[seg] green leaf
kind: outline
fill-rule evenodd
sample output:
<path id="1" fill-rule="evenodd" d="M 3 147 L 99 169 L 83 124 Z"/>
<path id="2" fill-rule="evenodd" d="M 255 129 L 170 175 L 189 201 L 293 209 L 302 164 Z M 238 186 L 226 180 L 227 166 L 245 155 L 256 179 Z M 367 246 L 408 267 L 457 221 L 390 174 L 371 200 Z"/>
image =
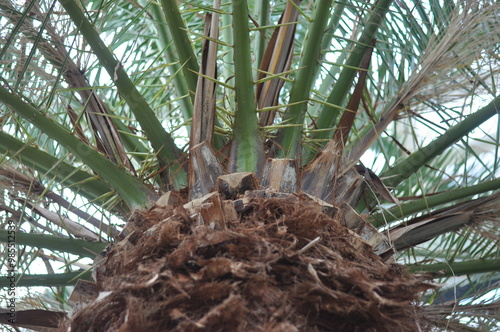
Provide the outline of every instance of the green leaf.
<path id="1" fill-rule="evenodd" d="M 369 17 L 364 23 L 364 29 L 354 48 L 351 52 L 341 73 L 334 87 L 326 101 L 328 104 L 340 106 L 342 105 L 349 91 L 353 85 L 356 72 L 360 65 L 367 50 L 370 46 L 371 41 L 381 24 L 393 0 L 378 0 L 375 5 Z M 339 114 L 339 107 L 324 105 L 316 122 L 317 129 L 320 129 L 312 135 L 312 139 L 322 140 L 330 138 L 333 133 L 333 127 Z M 332 130 L 321 130 L 331 128 Z M 320 146 L 325 144 L 320 142 Z"/>
<path id="2" fill-rule="evenodd" d="M 264 160 L 262 142 L 258 129 L 256 113 L 256 105 L 252 73 L 249 31 L 248 20 L 248 6 L 246 0 L 241 0 L 233 3 L 233 17 L 232 24 L 233 28 L 234 50 L 235 84 L 235 92 L 236 112 L 234 122 L 233 140 L 231 145 L 230 162 L 229 169 L 232 171 L 244 172 L 242 171 L 258 172 L 262 169 Z"/>
<path id="3" fill-rule="evenodd" d="M 500 179 L 496 179 L 494 180 L 482 182 L 476 185 L 463 188 L 459 188 L 435 195 L 430 195 L 424 198 L 396 206 L 388 210 L 370 216 L 371 223 L 375 226 L 382 226 L 386 223 L 405 218 L 405 217 L 427 209 L 433 208 L 439 205 L 450 203 L 456 200 L 491 191 L 500 189 Z"/>
<path id="4" fill-rule="evenodd" d="M 42 248 L 69 253 L 80 256 L 93 258 L 101 252 L 109 243 L 91 242 L 77 239 L 63 238 L 56 236 L 41 234 L 34 234 L 19 232 L 21 231 L 14 232 L 7 230 L 0 230 L 0 242 L 9 243 L 15 242 L 18 245 L 25 245 L 38 248 Z"/>
<path id="5" fill-rule="evenodd" d="M 446 262 L 430 264 L 418 264 L 406 265 L 410 272 L 414 273 L 429 272 L 439 273 L 436 277 L 444 277 L 457 276 L 500 271 L 500 259 L 489 259 L 485 260 L 476 260 L 457 262 Z"/>
<path id="6" fill-rule="evenodd" d="M 82 161 L 86 163 L 89 167 L 104 178 L 118 193 L 132 210 L 138 208 L 144 207 L 151 200 L 155 200 L 156 196 L 153 192 L 137 179 L 129 174 L 123 169 L 117 166 L 86 144 L 81 141 L 63 127 L 47 117 L 30 105 L 25 103 L 2 87 L 0 87 L 0 101 L 10 106 L 15 112 L 47 134 L 52 139 L 56 141 L 63 146 L 70 152 Z"/>
<path id="7" fill-rule="evenodd" d="M 199 67 L 197 59 L 193 50 L 191 41 L 187 33 L 187 29 L 179 11 L 178 5 L 176 0 L 162 0 L 161 2 L 167 25 L 168 25 L 172 39 L 175 45 L 175 48 L 179 57 L 179 62 L 183 64 L 182 71 L 188 87 L 191 92 L 191 98 L 194 102 L 194 91 L 195 93 L 198 78 L 196 73 L 199 72 Z"/>
<path id="8" fill-rule="evenodd" d="M 162 165 L 170 168 L 170 174 L 181 178 L 183 172 L 178 163 L 181 152 L 175 144 L 173 138 L 166 132 L 153 111 L 145 99 L 139 92 L 134 84 L 125 71 L 121 63 L 115 59 L 114 55 L 104 43 L 95 29 L 86 17 L 74 0 L 59 0 L 68 13 L 76 26 L 85 38 L 98 58 L 101 64 L 112 78 L 121 95 L 125 100 L 146 134 Z"/>
<path id="9" fill-rule="evenodd" d="M 497 97 L 486 106 L 466 118 L 457 124 L 451 127 L 442 135 L 426 146 L 413 153 L 403 161 L 397 164 L 380 176 L 385 178 L 384 183 L 390 187 L 394 187 L 413 174 L 424 165 L 454 144 L 460 139 L 468 134 L 483 123 L 498 113 L 498 109 L 500 109 L 500 97 Z"/>
<path id="10" fill-rule="evenodd" d="M 8 155 L 23 164 L 28 168 L 36 170 L 46 178 L 53 178 L 57 181 L 77 194 L 82 196 L 98 204 L 104 204 L 98 198 L 105 195 L 113 189 L 107 183 L 97 176 L 88 173 L 37 148 L 29 145 L 1 131 L 0 132 L 0 153 Z"/>
<path id="11" fill-rule="evenodd" d="M 16 287 L 32 287 L 36 286 L 41 287 L 59 287 L 75 285 L 79 279 L 87 280 L 91 280 L 91 271 L 76 271 L 72 272 L 57 274 L 40 274 L 20 275 L 16 282 Z M 9 278 L 4 277 L 0 279 L 0 287 L 10 287 L 11 283 Z"/>

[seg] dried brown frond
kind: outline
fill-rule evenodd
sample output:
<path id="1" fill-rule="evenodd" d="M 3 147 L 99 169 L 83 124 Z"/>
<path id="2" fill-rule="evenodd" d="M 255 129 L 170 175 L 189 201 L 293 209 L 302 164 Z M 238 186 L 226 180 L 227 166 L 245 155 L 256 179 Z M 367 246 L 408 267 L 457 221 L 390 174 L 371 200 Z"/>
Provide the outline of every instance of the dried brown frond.
<path id="1" fill-rule="evenodd" d="M 426 306 L 422 307 L 421 310 L 422 320 L 427 321 L 431 324 L 449 331 L 454 331 L 458 332 L 467 331 L 493 331 L 495 324 L 497 327 L 500 317 L 500 303 L 496 302 L 497 303 L 483 304 L 458 305 L 454 303 L 449 304 Z M 474 322 L 470 322 L 470 317 L 475 317 Z"/>
<path id="2" fill-rule="evenodd" d="M 469 229 L 492 241 L 498 242 L 500 239 L 500 199 L 493 199 L 475 210 L 472 219 Z M 500 194 L 491 195 L 498 198 Z"/>

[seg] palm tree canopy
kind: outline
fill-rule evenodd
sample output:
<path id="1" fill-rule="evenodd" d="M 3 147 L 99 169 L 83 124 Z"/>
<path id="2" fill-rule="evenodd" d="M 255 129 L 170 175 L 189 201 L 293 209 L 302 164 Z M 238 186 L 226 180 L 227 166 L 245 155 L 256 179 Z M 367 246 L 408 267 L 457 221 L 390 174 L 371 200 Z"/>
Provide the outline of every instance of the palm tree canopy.
<path id="1" fill-rule="evenodd" d="M 0 205 L 2 246 L 9 247 L 9 231 L 17 231 L 17 271 L 33 276 L 18 281 L 18 286 L 67 286 L 91 266 L 91 259 L 122 231 L 127 219 L 135 209 L 145 211 L 168 191 L 194 200 L 214 191 L 219 176 L 235 172 L 254 172 L 260 185 L 281 191 L 306 193 L 355 216 L 385 236 L 392 246 L 375 248 L 376 255 L 407 265 L 410 271 L 444 272 L 435 278 L 442 288 L 426 293 L 421 302 L 435 326 L 459 330 L 473 327 L 484 331 L 498 327 L 500 180 L 500 101 L 497 90 L 500 65 L 498 57 L 500 43 L 499 4 L 490 0 L 408 1 L 377 0 L 263 1 L 115 1 L 73 0 L 20 2 L 4 0 L 0 1 Z M 68 294 L 64 287 L 58 289 L 60 301 L 65 302 Z M 1 265 L 7 266 L 9 256 L 4 257 Z"/>

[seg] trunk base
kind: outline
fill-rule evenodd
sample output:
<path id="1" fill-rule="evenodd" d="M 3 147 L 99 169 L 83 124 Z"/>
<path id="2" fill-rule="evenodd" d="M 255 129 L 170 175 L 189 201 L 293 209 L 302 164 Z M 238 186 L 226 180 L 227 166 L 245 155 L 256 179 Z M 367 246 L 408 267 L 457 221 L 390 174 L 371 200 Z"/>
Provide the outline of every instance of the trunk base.
<path id="1" fill-rule="evenodd" d="M 424 280 L 408 274 L 400 265 L 383 262 L 373 251 L 371 246 L 335 219 L 323 213 L 321 206 L 310 200 L 303 200 L 293 194 L 285 198 L 248 199 L 244 207 L 225 214 L 221 207 L 216 219 L 206 223 L 200 214 L 180 207 L 155 206 L 146 212 L 136 212 L 129 223 L 133 229 L 125 239 L 110 249 L 107 254 L 97 265 L 94 272 L 99 296 L 87 302 L 64 326 L 72 331 L 320 331 L 411 331 L 426 330 L 419 325 L 414 304 L 420 292 L 433 287 Z M 219 202 L 213 206 L 226 206 L 228 201 Z"/>

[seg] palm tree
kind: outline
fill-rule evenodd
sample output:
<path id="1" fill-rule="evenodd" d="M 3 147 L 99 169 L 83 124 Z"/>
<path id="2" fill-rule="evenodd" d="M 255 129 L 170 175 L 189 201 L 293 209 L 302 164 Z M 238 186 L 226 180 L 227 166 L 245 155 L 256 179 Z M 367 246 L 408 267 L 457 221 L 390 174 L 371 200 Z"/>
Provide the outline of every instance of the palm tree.
<path id="1" fill-rule="evenodd" d="M 499 36 L 498 3 L 489 0 L 407 1 L 376 0 L 262 1 L 73 1 L 0 1 L 0 6 L 1 129 L 0 134 L 0 165 L 3 262 L 2 295 L 7 304 L 0 324 L 38 329 L 69 325 L 72 331 L 124 330 L 215 331 L 416 331 L 425 330 L 490 331 L 499 327 L 499 151 L 500 141 L 497 92 Z M 33 295 L 33 286 L 53 287 L 43 294 Z M 71 320 L 65 313 L 74 310 Z"/>

